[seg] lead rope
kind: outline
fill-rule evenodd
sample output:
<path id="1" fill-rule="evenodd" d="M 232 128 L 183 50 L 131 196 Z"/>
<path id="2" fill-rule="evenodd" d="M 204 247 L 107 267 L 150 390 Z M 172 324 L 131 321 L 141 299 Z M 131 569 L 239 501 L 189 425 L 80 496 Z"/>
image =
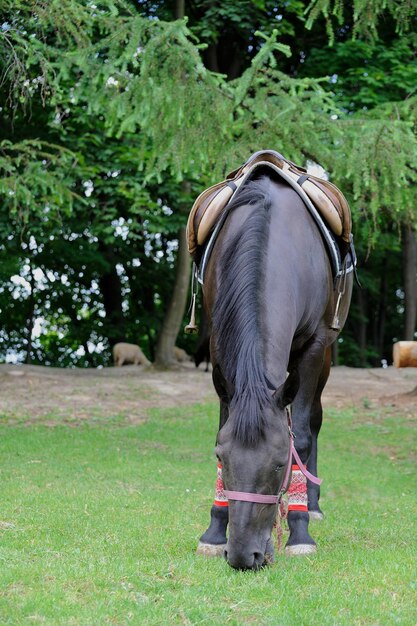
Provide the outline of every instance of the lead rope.
<path id="1" fill-rule="evenodd" d="M 277 551 L 281 552 L 283 548 L 283 532 L 288 530 L 287 522 L 288 508 L 288 502 L 282 498 L 281 499 L 278 506 L 276 520 L 274 525 L 276 530 L 277 542 Z"/>
<path id="2" fill-rule="evenodd" d="M 277 543 L 277 551 L 280 552 L 283 550 L 283 538 L 284 530 L 288 531 L 287 519 L 288 513 L 288 502 L 285 494 L 289 487 L 291 481 L 293 448 L 294 434 L 292 430 L 291 407 L 286 408 L 288 426 L 290 441 L 290 449 L 287 470 L 283 482 L 278 503 L 276 518 L 274 526 L 276 531 Z"/>
<path id="3" fill-rule="evenodd" d="M 288 515 L 288 501 L 286 496 L 284 500 L 284 497 L 287 492 L 291 482 L 292 468 L 292 459 L 294 458 L 301 472 L 307 479 L 316 484 L 320 485 L 322 480 L 310 473 L 303 464 L 294 446 L 294 438 L 295 436 L 292 430 L 291 408 L 287 407 L 286 411 L 290 438 L 290 449 L 289 458 L 286 475 L 284 478 L 281 490 L 279 496 L 276 519 L 274 525 L 277 537 L 277 548 L 278 552 L 282 551 L 283 545 L 283 536 L 284 530 L 288 532 L 288 525 L 287 521 Z"/>

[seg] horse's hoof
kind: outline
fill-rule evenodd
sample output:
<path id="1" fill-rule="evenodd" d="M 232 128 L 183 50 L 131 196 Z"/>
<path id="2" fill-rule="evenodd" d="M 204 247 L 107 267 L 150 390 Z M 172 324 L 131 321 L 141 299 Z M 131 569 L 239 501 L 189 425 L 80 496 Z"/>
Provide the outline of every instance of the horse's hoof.
<path id="1" fill-rule="evenodd" d="M 204 543 L 200 541 L 196 551 L 197 555 L 201 555 L 207 557 L 223 557 L 226 544 L 220 544 L 216 545 Z"/>
<path id="2" fill-rule="evenodd" d="M 322 521 L 324 518 L 324 514 L 320 511 L 314 510 L 312 511 L 308 511 L 310 520 L 318 521 Z"/>
<path id="3" fill-rule="evenodd" d="M 298 544 L 296 545 L 285 546 L 285 551 L 286 555 L 291 556 L 295 556 L 312 554 L 316 552 L 316 544 Z"/>

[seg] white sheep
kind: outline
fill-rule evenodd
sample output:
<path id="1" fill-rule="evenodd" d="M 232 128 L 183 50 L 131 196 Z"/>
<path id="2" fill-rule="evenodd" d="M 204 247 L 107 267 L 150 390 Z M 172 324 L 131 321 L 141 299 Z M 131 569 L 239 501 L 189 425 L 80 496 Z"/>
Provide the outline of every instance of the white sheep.
<path id="1" fill-rule="evenodd" d="M 192 356 L 188 355 L 186 351 L 176 346 L 175 346 L 173 350 L 174 357 L 177 362 L 181 362 L 190 361 L 192 360 Z"/>
<path id="2" fill-rule="evenodd" d="M 113 360 L 115 366 L 121 366 L 124 364 L 145 365 L 147 366 L 151 364 L 142 351 L 138 345 L 127 343 L 121 342 L 114 345 L 113 350 Z"/>

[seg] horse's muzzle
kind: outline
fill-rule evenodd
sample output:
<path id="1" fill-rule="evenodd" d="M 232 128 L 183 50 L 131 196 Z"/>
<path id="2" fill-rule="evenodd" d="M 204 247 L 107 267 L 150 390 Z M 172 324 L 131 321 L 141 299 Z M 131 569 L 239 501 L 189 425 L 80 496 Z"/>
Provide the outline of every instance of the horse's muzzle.
<path id="1" fill-rule="evenodd" d="M 263 552 L 251 550 L 238 550 L 230 549 L 227 544 L 224 553 L 225 558 L 228 564 L 235 569 L 244 570 L 258 570 L 268 563 L 266 556 Z"/>

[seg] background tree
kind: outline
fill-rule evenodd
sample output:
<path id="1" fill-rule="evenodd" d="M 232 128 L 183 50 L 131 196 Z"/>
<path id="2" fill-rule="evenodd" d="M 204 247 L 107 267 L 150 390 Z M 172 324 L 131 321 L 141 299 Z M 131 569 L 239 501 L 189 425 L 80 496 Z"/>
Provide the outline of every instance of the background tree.
<path id="1" fill-rule="evenodd" d="M 370 26 L 365 27 L 363 3 L 312 2 L 306 16 L 304 3 L 249 0 L 237 12 L 235 3 L 198 0 L 183 3 L 189 24 L 175 18 L 173 3 L 105 1 L 99 4 L 76 0 L 18 3 L 5 0 L 2 6 L 0 57 L 3 69 L 2 113 L 4 120 L 0 159 L 0 188 L 4 197 L 0 218 L 3 237 L 0 303 L 3 349 L 40 363 L 92 365 L 108 364 L 111 344 L 121 339 L 138 342 L 153 359 L 158 334 L 162 365 L 168 363 L 180 314 L 173 325 L 163 321 L 175 283 L 174 266 L 190 199 L 261 147 L 275 147 L 299 163 L 308 159 L 321 163 L 348 195 L 354 214 L 361 258 L 368 258 L 362 275 L 368 289 L 357 296 L 352 325 L 340 347 L 340 357 L 353 364 L 379 363 L 404 325 L 401 294 L 412 293 L 412 261 L 406 261 L 411 281 L 402 281 L 399 232 L 413 233 L 416 221 L 413 188 L 416 170 L 415 109 L 414 32 L 400 38 L 411 22 L 407 2 L 373 3 Z M 394 4 L 397 8 L 395 28 L 386 25 Z M 187 270 L 178 273 L 183 294 Z M 330 34 L 335 45 L 325 49 Z M 323 65 L 331 78 L 321 78 Z"/>
<path id="2" fill-rule="evenodd" d="M 350 353 L 350 363 L 360 365 L 380 365 L 382 360 L 392 361 L 392 341 L 400 339 L 413 339 L 416 328 L 416 283 L 417 267 L 415 253 L 415 214 L 410 207 L 415 206 L 415 160 L 411 152 L 407 154 L 407 145 L 413 145 L 415 118 L 414 92 L 417 76 L 415 61 L 417 40 L 415 32 L 399 38 L 395 31 L 395 24 L 387 19 L 378 31 L 378 42 L 373 42 L 348 39 L 320 49 L 312 49 L 301 70 L 302 74 L 318 76 L 325 62 L 330 75 L 329 89 L 333 90 L 343 110 L 347 112 L 347 121 L 360 120 L 359 131 L 365 141 L 358 143 L 361 152 L 369 150 L 366 161 L 372 165 L 372 151 L 376 151 L 375 166 L 367 172 L 365 178 L 358 170 L 350 179 L 356 186 L 362 177 L 375 187 L 388 186 L 383 199 L 379 193 L 377 202 L 358 191 L 352 190 L 357 196 L 365 196 L 364 208 L 370 208 L 373 215 L 366 216 L 364 210 L 356 214 L 357 247 L 361 262 L 361 280 L 365 289 L 356 292 L 344 336 L 344 345 L 340 354 Z M 362 156 L 352 151 L 353 159 L 361 162 Z M 373 120 L 374 130 L 367 125 L 369 119 Z M 402 141 L 403 132 L 412 139 Z M 349 181 L 345 180 L 345 188 L 349 189 Z M 408 170 L 405 180 L 401 175 Z M 378 176 L 376 165 L 381 168 Z M 401 197 L 396 198 L 394 189 Z"/>

